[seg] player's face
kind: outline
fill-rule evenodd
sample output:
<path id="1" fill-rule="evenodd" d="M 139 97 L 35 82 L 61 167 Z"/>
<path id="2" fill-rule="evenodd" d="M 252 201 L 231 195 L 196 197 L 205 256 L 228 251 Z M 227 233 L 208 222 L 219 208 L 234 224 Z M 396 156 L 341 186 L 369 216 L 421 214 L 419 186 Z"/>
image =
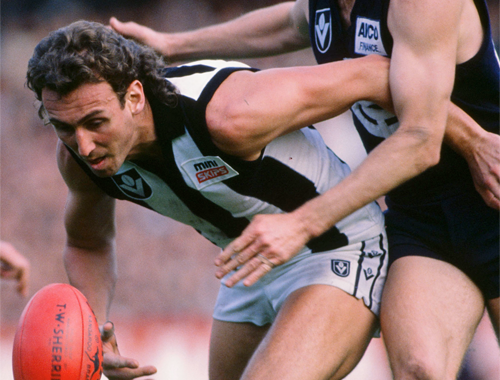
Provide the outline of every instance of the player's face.
<path id="1" fill-rule="evenodd" d="M 107 82 L 96 83 L 85 84 L 63 97 L 59 96 L 56 92 L 46 89 L 42 90 L 42 101 L 50 123 L 54 126 L 57 136 L 83 159 L 95 174 L 101 177 L 107 177 L 115 174 L 129 155 L 133 154 L 135 148 L 139 143 L 139 133 L 134 121 L 133 112 L 127 99 L 125 105 L 121 105 L 116 94 Z"/>

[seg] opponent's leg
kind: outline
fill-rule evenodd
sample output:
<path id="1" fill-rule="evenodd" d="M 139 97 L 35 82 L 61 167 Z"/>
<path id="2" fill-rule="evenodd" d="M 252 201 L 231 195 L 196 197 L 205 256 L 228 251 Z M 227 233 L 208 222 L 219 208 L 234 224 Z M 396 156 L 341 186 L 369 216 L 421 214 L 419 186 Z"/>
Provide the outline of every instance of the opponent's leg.
<path id="1" fill-rule="evenodd" d="M 465 274 L 450 264 L 434 259 L 423 257 L 410 256 L 396 260 L 390 268 L 382 297 L 381 320 L 382 331 L 386 344 L 395 380 L 419 379 L 432 380 L 449 380 L 456 379 L 464 356 L 484 311 L 484 300 L 479 290 Z"/>
<path id="2" fill-rule="evenodd" d="M 243 375 L 243 380 L 273 380 L 280 379 L 293 380 L 340 379 L 347 375 L 360 360 L 376 328 L 376 317 L 361 301 L 337 288 L 325 285 L 312 285 L 296 290 L 287 298 L 271 328 L 252 358 Z"/>
<path id="3" fill-rule="evenodd" d="M 500 298 L 496 297 L 498 298 L 492 299 L 487 301 L 487 307 L 492 323 L 494 329 L 497 337 L 500 341 L 499 324 L 500 326 Z"/>
<path id="4" fill-rule="evenodd" d="M 258 326 L 251 323 L 237 323 L 220 321 L 214 319 L 213 321 L 210 344 L 209 371 L 209 378 L 212 380 L 239 380 L 249 360 L 269 328 L 269 325 L 263 326 Z"/>
<path id="5" fill-rule="evenodd" d="M 487 313 L 485 313 L 482 318 L 476 330 L 475 335 L 467 351 L 459 378 L 459 380 L 496 380 L 500 379 L 500 349 L 498 345 L 498 341 L 494 332 L 491 321 Z"/>

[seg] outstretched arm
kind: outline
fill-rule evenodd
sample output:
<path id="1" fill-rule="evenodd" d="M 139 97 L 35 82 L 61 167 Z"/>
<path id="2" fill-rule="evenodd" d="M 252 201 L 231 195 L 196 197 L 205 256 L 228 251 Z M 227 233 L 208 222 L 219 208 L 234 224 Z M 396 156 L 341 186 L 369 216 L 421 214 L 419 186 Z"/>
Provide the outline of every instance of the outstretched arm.
<path id="1" fill-rule="evenodd" d="M 65 210 L 65 217 L 66 241 L 64 249 L 64 262 L 70 283 L 81 291 L 87 298 L 100 325 L 107 320 L 117 275 L 116 270 L 114 238 L 115 234 L 114 213 L 115 201 L 100 190 L 83 171 L 74 160 L 63 144 L 58 143 L 58 167 L 69 189 Z"/>
<path id="2" fill-rule="evenodd" d="M 346 110 L 356 101 L 362 99 L 370 100 L 386 108 L 392 108 L 388 83 L 389 59 L 373 55 L 367 57 L 309 67 L 271 69 L 258 72 L 238 71 L 229 76 L 220 86 L 209 103 L 206 112 L 207 124 L 214 143 L 224 152 L 250 160 L 258 158 L 262 149 L 276 137 L 338 115 Z M 328 212 L 322 211 L 323 205 L 314 203 L 288 214 L 256 216 L 240 238 L 229 245 L 217 259 L 216 264 L 221 267 L 216 275 L 220 278 L 240 264 L 249 260 L 226 284 L 230 286 L 250 274 L 244 283 L 250 285 L 263 275 L 271 267 L 261 265 L 260 260 L 250 260 L 259 252 L 272 259 L 274 264 L 281 264 L 300 250 L 307 241 L 327 230 L 331 221 L 332 205 L 328 204 Z M 320 197 L 326 204 L 332 201 L 327 193 Z M 230 257 L 238 251 L 241 261 Z M 347 216 L 350 211 L 342 210 Z"/>
<path id="3" fill-rule="evenodd" d="M 150 366 L 140 367 L 136 360 L 122 357 L 118 350 L 114 333 L 105 323 L 108 319 L 108 314 L 112 299 L 117 275 L 114 243 L 115 231 L 115 223 L 114 218 L 115 200 L 108 196 L 94 184 L 73 159 L 63 144 L 58 143 L 58 167 L 69 189 L 65 213 L 65 225 L 67 238 L 64 250 L 64 262 L 70 283 L 79 289 L 85 295 L 95 314 L 99 325 L 104 325 L 103 335 L 103 347 L 104 355 L 103 366 L 105 375 L 111 380 L 131 379 L 156 373 L 156 368 Z"/>
<path id="4" fill-rule="evenodd" d="M 373 55 L 366 57 L 314 66 L 271 69 L 254 72 L 244 70 L 233 73 L 220 85 L 207 107 L 206 118 L 212 139 L 217 146 L 226 153 L 250 160 L 255 159 L 264 147 L 277 137 L 324 120 L 334 117 L 346 111 L 356 101 L 362 99 L 370 100 L 386 108 L 392 107 L 388 83 L 389 59 L 379 56 Z"/>
<path id="5" fill-rule="evenodd" d="M 309 47 L 308 29 L 306 16 L 307 0 L 299 0 L 295 2 L 287 2 L 250 12 L 238 18 L 228 22 L 182 33 L 161 33 L 133 22 L 122 23 L 115 18 L 111 18 L 110 23 L 112 28 L 126 37 L 133 38 L 152 47 L 165 56 L 172 62 L 208 58 L 245 58 L 258 57 L 281 54 Z"/>

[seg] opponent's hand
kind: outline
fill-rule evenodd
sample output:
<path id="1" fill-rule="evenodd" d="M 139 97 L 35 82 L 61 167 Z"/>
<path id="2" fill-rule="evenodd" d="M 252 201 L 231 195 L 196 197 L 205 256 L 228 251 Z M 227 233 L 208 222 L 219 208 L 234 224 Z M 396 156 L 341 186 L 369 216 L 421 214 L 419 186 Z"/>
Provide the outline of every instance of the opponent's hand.
<path id="1" fill-rule="evenodd" d="M 30 263 L 21 253 L 17 251 L 13 245 L 7 242 L 0 241 L 0 277 L 4 279 L 15 279 L 17 282 L 17 289 L 20 294 L 25 297 L 28 295 L 30 271 Z"/>
<path id="2" fill-rule="evenodd" d="M 272 215 L 258 215 L 254 217 L 250 225 L 243 231 L 242 235 L 229 244 L 216 258 L 215 265 L 219 267 L 215 276 L 220 279 L 235 268 L 240 267 L 224 284 L 230 288 L 242 279 L 245 286 L 251 286 L 276 266 L 285 263 L 297 254 L 304 246 L 310 238 L 300 222 L 296 218 L 294 214 L 274 214 Z"/>
<path id="3" fill-rule="evenodd" d="M 472 155 L 472 159 L 468 159 L 469 166 L 476 189 L 480 194 L 487 205 L 492 208 L 500 211 L 500 136 L 493 133 L 485 133 L 484 137 L 476 145 Z"/>
<path id="4" fill-rule="evenodd" d="M 101 335 L 103 346 L 103 365 L 104 375 L 110 380 L 126 380 L 133 379 L 144 376 L 148 376 L 156 373 L 157 369 L 153 366 L 148 366 L 140 367 L 138 362 L 134 359 L 126 358 L 120 355 L 118 348 L 116 337 L 114 333 L 114 327 L 113 323 L 108 321 L 101 328 Z"/>
<path id="5" fill-rule="evenodd" d="M 167 57 L 169 56 L 168 45 L 165 41 L 167 34 L 158 32 L 148 27 L 132 22 L 121 22 L 113 16 L 110 20 L 110 25 L 113 30 L 127 38 L 133 39 L 141 43 L 151 47 L 161 54 Z"/>

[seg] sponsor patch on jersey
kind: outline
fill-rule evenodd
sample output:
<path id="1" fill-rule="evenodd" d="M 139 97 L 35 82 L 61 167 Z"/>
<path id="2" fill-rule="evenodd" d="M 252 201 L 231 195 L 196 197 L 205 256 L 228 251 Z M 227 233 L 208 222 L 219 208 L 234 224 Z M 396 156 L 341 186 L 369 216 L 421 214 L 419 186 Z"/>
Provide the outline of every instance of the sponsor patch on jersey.
<path id="1" fill-rule="evenodd" d="M 331 12 L 329 8 L 324 9 L 316 10 L 315 21 L 314 28 L 315 26 L 315 40 L 316 46 L 319 52 L 324 53 L 328 50 L 331 44 L 332 40 L 332 27 Z"/>
<path id="2" fill-rule="evenodd" d="M 335 260 L 331 260 L 331 264 L 332 270 L 335 274 L 341 277 L 348 277 L 350 273 L 350 262 L 345 260 L 333 259 Z"/>
<path id="3" fill-rule="evenodd" d="M 363 55 L 377 54 L 387 56 L 387 54 L 382 41 L 380 23 L 378 20 L 373 20 L 358 16 L 356 23 L 355 46 L 355 53 Z"/>
<path id="4" fill-rule="evenodd" d="M 240 174 L 218 156 L 205 156 L 189 160 L 181 164 L 181 166 L 184 171 L 189 177 L 198 190 L 202 189 L 207 186 L 215 183 L 220 182 L 238 175 Z"/>
<path id="5" fill-rule="evenodd" d="M 132 168 L 127 170 L 122 173 L 119 172 L 111 178 L 117 186 L 127 197 L 138 200 L 145 200 L 151 197 L 153 192 L 151 187 L 135 168 Z"/>

